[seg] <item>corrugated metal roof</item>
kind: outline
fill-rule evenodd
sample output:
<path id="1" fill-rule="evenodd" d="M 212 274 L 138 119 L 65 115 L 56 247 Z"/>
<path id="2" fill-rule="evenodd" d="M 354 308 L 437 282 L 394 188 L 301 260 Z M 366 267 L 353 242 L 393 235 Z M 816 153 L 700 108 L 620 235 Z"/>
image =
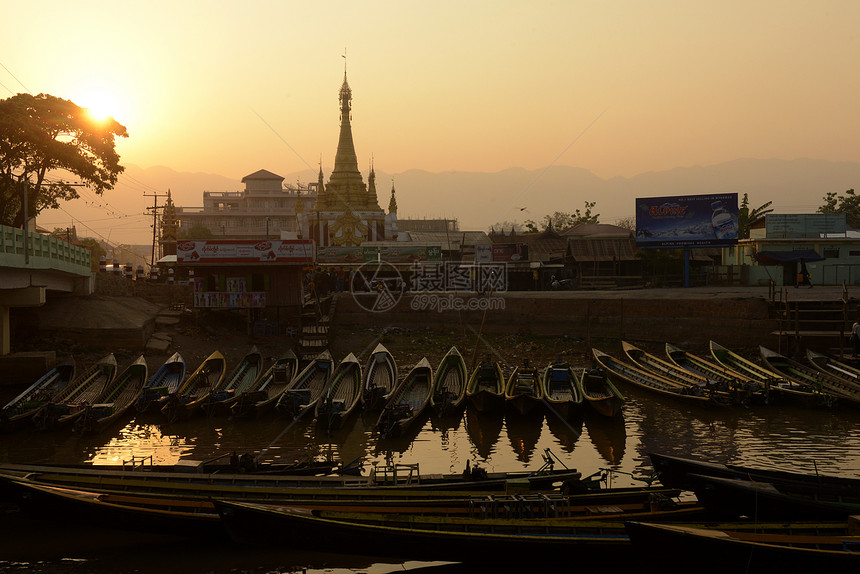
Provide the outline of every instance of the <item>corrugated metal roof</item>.
<path id="1" fill-rule="evenodd" d="M 594 237 L 628 237 L 633 233 L 628 229 L 609 224 L 601 224 L 584 224 L 573 227 L 563 232 L 562 235 L 569 236 L 576 236 L 583 237 L 587 236 Z"/>
<path id="2" fill-rule="evenodd" d="M 635 248 L 633 240 L 629 238 L 606 238 L 570 237 L 568 244 L 568 253 L 578 262 L 613 261 L 624 261 L 635 260 L 634 252 Z"/>
<path id="3" fill-rule="evenodd" d="M 482 231 L 407 231 L 406 233 L 410 238 L 411 242 L 421 244 L 441 244 L 443 249 L 447 251 L 457 251 L 461 250 L 463 246 L 473 246 L 479 244 L 488 244 L 492 243 L 488 235 Z"/>
<path id="4" fill-rule="evenodd" d="M 551 260 L 560 259 L 564 257 L 567 249 L 567 238 L 561 236 L 551 230 L 538 233 L 529 233 L 504 236 L 493 236 L 494 243 L 524 243 L 528 245 L 529 251 L 529 260 L 534 261 L 547 262 Z"/>

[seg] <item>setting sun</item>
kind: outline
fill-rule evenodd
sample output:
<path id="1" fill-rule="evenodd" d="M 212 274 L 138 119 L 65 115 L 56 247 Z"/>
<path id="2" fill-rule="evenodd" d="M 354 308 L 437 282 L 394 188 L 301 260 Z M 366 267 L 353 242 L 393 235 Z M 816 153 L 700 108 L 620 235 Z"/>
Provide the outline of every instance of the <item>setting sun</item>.
<path id="1" fill-rule="evenodd" d="M 87 110 L 89 115 L 95 120 L 100 122 L 112 117 L 121 123 L 127 120 L 126 116 L 125 99 L 115 85 L 98 81 L 89 81 L 84 85 L 78 86 L 78 88 L 70 98 L 74 103 Z"/>
<path id="2" fill-rule="evenodd" d="M 86 98 L 77 103 L 82 107 L 87 109 L 90 116 L 97 121 L 103 121 L 110 117 L 116 118 L 120 115 L 119 104 L 113 95 L 103 91 L 90 93 Z"/>

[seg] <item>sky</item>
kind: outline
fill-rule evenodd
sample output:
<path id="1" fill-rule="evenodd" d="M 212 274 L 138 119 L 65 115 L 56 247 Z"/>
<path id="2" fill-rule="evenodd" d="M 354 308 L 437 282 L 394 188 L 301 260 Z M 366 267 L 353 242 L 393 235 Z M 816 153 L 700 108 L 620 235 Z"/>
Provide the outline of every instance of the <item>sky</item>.
<path id="1" fill-rule="evenodd" d="M 694 165 L 710 165 L 739 158 L 817 159 L 860 162 L 860 2 L 853 0 L 794 1 L 790 0 L 691 2 L 687 0 L 551 1 L 339 1 L 308 2 L 248 0 L 244 2 L 176 1 L 121 2 L 32 0 L 5 3 L 0 29 L 0 99 L 19 92 L 48 93 L 111 115 L 128 128 L 129 136 L 116 144 L 123 163 L 221 175 L 235 179 L 262 168 L 282 174 L 333 164 L 339 121 L 337 97 L 346 65 L 353 96 L 353 132 L 361 169 L 365 174 L 372 159 L 377 170 L 394 174 L 408 170 L 497 172 L 514 166 L 534 170 L 557 164 L 582 167 L 605 179 Z"/>

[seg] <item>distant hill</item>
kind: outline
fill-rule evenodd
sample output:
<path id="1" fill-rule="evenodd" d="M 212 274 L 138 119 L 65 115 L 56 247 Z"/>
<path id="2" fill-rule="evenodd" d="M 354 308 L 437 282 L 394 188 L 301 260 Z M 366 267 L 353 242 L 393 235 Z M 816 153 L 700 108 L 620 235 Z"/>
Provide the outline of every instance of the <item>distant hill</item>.
<path id="1" fill-rule="evenodd" d="M 400 218 L 457 218 L 462 229 L 485 230 L 491 225 L 503 221 L 537 220 L 556 211 L 571 212 L 584 207 L 586 201 L 597 203 L 594 212 L 600 214 L 600 222 L 608 223 L 634 216 L 634 198 L 726 192 L 748 193 L 753 208 L 772 200 L 775 213 L 812 213 L 820 206 L 826 193 L 860 188 L 860 163 L 818 160 L 740 159 L 708 166 L 680 167 L 664 171 L 643 173 L 632 177 L 602 178 L 583 168 L 555 166 L 539 170 L 512 168 L 493 173 L 469 172 L 431 172 L 415 169 L 395 174 L 377 172 L 377 191 L 380 206 L 387 210 L 393 175 Z M 201 207 L 203 191 L 238 191 L 244 188 L 240 180 L 214 174 L 179 172 L 166 167 L 142 168 L 129 164 L 116 189 L 104 195 L 114 210 L 133 216 L 147 213 L 146 208 L 154 202 L 144 194 L 165 193 L 170 188 L 175 204 L 185 207 Z M 151 229 L 144 218 L 138 217 L 135 223 L 122 226 L 112 223 L 111 241 L 144 245 L 151 241 Z M 316 180 L 316 173 L 307 170 L 282 174 L 270 166 L 254 165 L 247 168 L 249 174 L 259 169 L 268 169 L 283 176 L 287 182 Z M 85 207 L 79 199 L 64 208 L 84 221 L 104 216 L 104 212 Z M 327 178 L 332 169 L 323 167 Z"/>
<path id="2" fill-rule="evenodd" d="M 510 169 L 495 173 L 446 172 L 437 174 L 414 169 L 394 176 L 400 217 L 458 217 L 462 229 L 486 229 L 492 224 L 502 221 L 537 220 L 556 211 L 570 212 L 583 209 L 586 201 L 597 202 L 593 212 L 600 213 L 600 222 L 609 223 L 634 215 L 635 198 L 642 197 L 705 194 L 718 192 L 748 194 L 752 208 L 773 200 L 774 213 L 812 213 L 821 205 L 826 192 L 843 192 L 847 189 L 860 187 L 860 163 L 813 160 L 774 160 L 741 159 L 709 166 L 681 167 L 666 171 L 645 173 L 632 177 L 603 179 L 584 169 L 556 165 L 544 170 Z M 388 192 L 379 182 L 386 178 L 377 173 L 380 205 L 387 206 Z"/>

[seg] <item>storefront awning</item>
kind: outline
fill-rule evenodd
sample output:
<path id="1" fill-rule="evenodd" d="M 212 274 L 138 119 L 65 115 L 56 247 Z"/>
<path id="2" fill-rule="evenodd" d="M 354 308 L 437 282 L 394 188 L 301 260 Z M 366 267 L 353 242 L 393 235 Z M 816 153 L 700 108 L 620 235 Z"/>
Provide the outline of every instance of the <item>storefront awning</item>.
<path id="1" fill-rule="evenodd" d="M 756 259 L 759 263 L 766 264 L 777 264 L 795 262 L 802 260 L 806 262 L 811 262 L 820 261 L 825 258 L 813 250 L 806 250 L 804 251 L 762 251 L 757 254 Z"/>

